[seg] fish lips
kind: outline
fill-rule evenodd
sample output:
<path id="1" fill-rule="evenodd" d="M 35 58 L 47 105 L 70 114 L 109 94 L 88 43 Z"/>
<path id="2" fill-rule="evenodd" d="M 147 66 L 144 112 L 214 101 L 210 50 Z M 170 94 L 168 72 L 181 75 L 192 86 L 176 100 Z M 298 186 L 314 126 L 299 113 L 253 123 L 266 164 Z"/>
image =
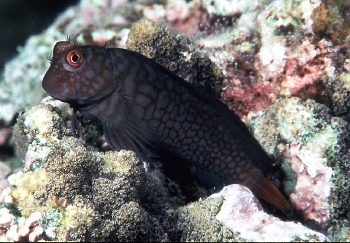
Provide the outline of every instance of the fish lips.
<path id="1" fill-rule="evenodd" d="M 44 76 L 44 78 L 42 84 L 43 89 L 52 97 L 59 100 L 67 102 L 68 101 L 72 100 L 76 100 L 78 97 L 76 90 L 67 83 L 65 82 L 56 81 L 52 82 L 47 81 Z"/>

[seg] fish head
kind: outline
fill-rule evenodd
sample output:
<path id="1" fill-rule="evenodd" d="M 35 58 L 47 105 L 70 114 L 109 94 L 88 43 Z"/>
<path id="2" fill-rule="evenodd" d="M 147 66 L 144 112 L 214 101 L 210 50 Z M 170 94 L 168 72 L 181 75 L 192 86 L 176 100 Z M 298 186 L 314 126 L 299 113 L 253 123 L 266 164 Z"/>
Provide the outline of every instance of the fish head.
<path id="1" fill-rule="evenodd" d="M 95 102 L 107 96 L 117 88 L 117 81 L 113 74 L 113 66 L 105 47 L 104 46 L 86 45 L 78 45 L 69 41 L 62 41 L 55 44 L 50 66 L 45 75 L 42 82 L 43 89 L 51 96 L 56 99 L 72 104 L 77 104 L 81 105 Z"/>

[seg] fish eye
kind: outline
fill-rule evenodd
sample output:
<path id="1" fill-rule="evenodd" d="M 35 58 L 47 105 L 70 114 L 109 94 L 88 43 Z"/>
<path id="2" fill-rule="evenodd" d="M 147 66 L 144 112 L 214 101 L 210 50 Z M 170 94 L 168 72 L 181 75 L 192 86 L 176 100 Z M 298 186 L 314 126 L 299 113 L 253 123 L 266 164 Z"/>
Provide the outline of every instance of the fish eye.
<path id="1" fill-rule="evenodd" d="M 66 61 L 68 62 L 68 64 L 74 67 L 78 67 L 82 62 L 83 61 L 83 57 L 82 53 L 76 50 L 73 50 L 69 52 L 68 53 L 66 57 Z"/>

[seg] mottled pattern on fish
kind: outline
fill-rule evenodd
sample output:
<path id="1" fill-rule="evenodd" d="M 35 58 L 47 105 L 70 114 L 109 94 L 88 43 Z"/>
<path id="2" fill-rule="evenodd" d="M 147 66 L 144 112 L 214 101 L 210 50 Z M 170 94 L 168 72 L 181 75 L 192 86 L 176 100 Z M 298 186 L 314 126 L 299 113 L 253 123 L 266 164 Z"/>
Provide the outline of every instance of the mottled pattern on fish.
<path id="1" fill-rule="evenodd" d="M 208 188 L 220 188 L 226 184 L 239 183 L 249 187 L 255 195 L 267 201 L 286 213 L 291 211 L 290 205 L 279 191 L 264 175 L 272 169 L 270 159 L 242 121 L 227 108 L 221 101 L 200 89 L 193 86 L 155 62 L 137 53 L 123 49 L 91 45 L 83 46 L 78 45 L 68 40 L 57 43 L 54 48 L 50 67 L 43 80 L 43 88 L 53 97 L 68 103 L 73 107 L 74 111 L 80 111 L 83 115 L 98 121 L 102 124 L 106 140 L 112 149 L 125 149 L 135 151 L 140 158 L 146 161 L 157 159 L 165 160 L 174 156 L 181 159 L 194 177 L 204 186 Z M 74 113 L 72 124 L 73 136 L 78 136 L 76 119 Z"/>

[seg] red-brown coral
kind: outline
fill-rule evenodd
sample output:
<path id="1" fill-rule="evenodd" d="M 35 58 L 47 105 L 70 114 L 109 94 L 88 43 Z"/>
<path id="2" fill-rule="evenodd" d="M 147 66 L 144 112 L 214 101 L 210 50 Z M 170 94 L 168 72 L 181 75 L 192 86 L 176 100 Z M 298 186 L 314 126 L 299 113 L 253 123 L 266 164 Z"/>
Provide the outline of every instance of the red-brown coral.
<path id="1" fill-rule="evenodd" d="M 222 97 L 224 101 L 229 107 L 229 108 L 237 113 L 244 115 L 248 114 L 251 111 L 258 111 L 263 109 L 270 105 L 271 103 L 269 96 L 272 90 L 271 83 L 267 82 L 257 82 L 251 85 L 247 84 L 236 86 L 230 86 L 226 87 L 223 91 Z"/>
<path id="2" fill-rule="evenodd" d="M 249 58 L 253 64 L 247 65 L 238 65 L 236 69 L 228 67 L 226 78 L 231 77 L 223 89 L 222 97 L 231 109 L 242 116 L 246 115 L 251 111 L 258 111 L 264 109 L 272 103 L 279 97 L 287 97 L 296 96 L 305 100 L 311 98 L 323 102 L 327 91 L 326 84 L 328 77 L 334 70 L 330 67 L 331 61 L 327 54 L 328 42 L 320 42 L 314 47 L 307 38 L 300 45 L 295 43 L 290 46 L 285 53 L 283 60 L 284 64 L 278 66 L 274 69 L 260 63 L 258 56 Z M 255 61 L 255 67 L 253 66 Z"/>
<path id="3" fill-rule="evenodd" d="M 281 83 L 281 90 L 280 95 L 291 96 L 296 96 L 305 100 L 309 98 L 312 98 L 320 101 L 323 97 L 324 92 L 326 92 L 326 82 L 328 74 L 327 69 L 331 61 L 324 52 L 327 47 L 326 43 L 321 42 L 314 47 L 307 39 L 302 44 L 297 52 L 293 53 L 290 51 L 286 53 L 286 63 L 284 69 L 285 75 Z M 291 49 L 298 48 L 292 46 Z"/>
<path id="4" fill-rule="evenodd" d="M 167 10 L 164 15 L 165 18 L 170 25 L 174 28 L 186 34 L 195 34 L 196 30 L 198 27 L 203 17 L 203 11 L 199 11 L 199 4 L 189 4 L 182 0 L 180 1 L 169 1 L 167 6 Z"/>
<path id="5" fill-rule="evenodd" d="M 343 44 L 345 40 L 348 36 L 350 31 L 350 18 L 349 12 L 350 8 L 350 4 L 348 1 L 336 0 L 323 0 L 320 6 L 314 9 L 312 15 L 313 22 L 312 27 L 315 33 L 314 43 L 319 41 L 324 38 L 328 38 L 335 44 Z"/>

